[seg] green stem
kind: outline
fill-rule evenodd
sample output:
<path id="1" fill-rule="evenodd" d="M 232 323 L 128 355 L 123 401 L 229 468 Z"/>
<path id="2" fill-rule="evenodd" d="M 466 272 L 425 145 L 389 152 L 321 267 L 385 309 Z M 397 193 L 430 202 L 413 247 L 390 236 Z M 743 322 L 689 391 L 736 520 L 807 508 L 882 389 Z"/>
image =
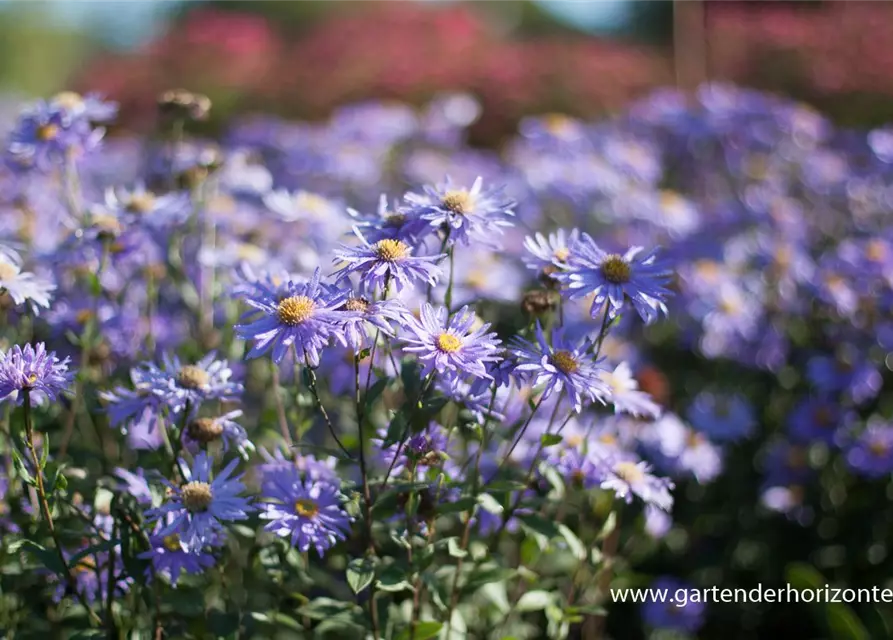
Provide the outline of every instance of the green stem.
<path id="1" fill-rule="evenodd" d="M 30 453 L 34 469 L 36 489 L 41 512 L 53 540 L 55 549 L 64 571 L 69 588 L 86 611 L 92 626 L 100 626 L 102 622 L 98 615 L 92 609 L 84 596 L 78 588 L 76 579 L 64 555 L 58 534 L 55 528 L 48 501 L 43 478 L 43 470 L 40 458 L 35 447 L 31 411 L 30 389 L 24 388 L 23 392 L 24 422 L 26 434 L 26 443 Z"/>

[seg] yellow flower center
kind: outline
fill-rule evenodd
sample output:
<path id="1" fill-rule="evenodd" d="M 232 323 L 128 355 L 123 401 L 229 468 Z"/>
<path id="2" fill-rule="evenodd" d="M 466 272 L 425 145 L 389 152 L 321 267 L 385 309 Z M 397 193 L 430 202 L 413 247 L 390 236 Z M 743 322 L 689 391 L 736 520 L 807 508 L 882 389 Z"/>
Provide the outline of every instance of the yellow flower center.
<path id="1" fill-rule="evenodd" d="M 637 483 L 643 480 L 645 476 L 644 472 L 633 462 L 624 461 L 616 464 L 613 470 L 616 475 L 629 484 Z"/>
<path id="2" fill-rule="evenodd" d="M 382 260 L 392 262 L 406 257 L 410 254 L 410 249 L 406 244 L 399 240 L 393 239 L 384 239 L 374 244 L 374 253 Z"/>
<path id="3" fill-rule="evenodd" d="M 569 448 L 575 448 L 581 445 L 584 441 L 583 436 L 578 434 L 574 434 L 565 437 L 564 439 L 566 444 Z"/>
<path id="4" fill-rule="evenodd" d="M 437 337 L 435 342 L 438 349 L 443 352 L 448 353 L 453 353 L 457 351 L 461 348 L 462 344 L 459 338 L 454 335 L 447 333 L 442 333 Z"/>
<path id="5" fill-rule="evenodd" d="M 119 236 L 123 230 L 123 228 L 118 219 L 113 216 L 107 215 L 97 215 L 92 218 L 93 225 L 102 236 Z"/>
<path id="6" fill-rule="evenodd" d="M 192 513 L 203 512 L 207 511 L 212 501 L 212 491 L 210 485 L 204 482 L 194 481 L 183 485 L 180 490 L 182 503 L 188 511 Z"/>
<path id="7" fill-rule="evenodd" d="M 604 277 L 607 281 L 613 284 L 624 284 L 630 281 L 631 271 L 629 263 L 624 260 L 623 257 L 617 254 L 611 254 L 605 259 L 601 266 L 601 270 Z"/>
<path id="8" fill-rule="evenodd" d="M 77 573 L 83 573 L 95 570 L 96 566 L 95 559 L 89 555 L 82 558 L 73 568 Z"/>
<path id="9" fill-rule="evenodd" d="M 0 262 L 0 281 L 10 280 L 16 277 L 19 273 L 19 269 L 15 266 L 11 264 L 4 262 Z"/>
<path id="10" fill-rule="evenodd" d="M 210 381 L 210 377 L 208 373 L 199 367 L 192 365 L 186 365 L 179 370 L 176 379 L 177 384 L 182 387 L 188 389 L 200 389 L 206 386 Z"/>
<path id="11" fill-rule="evenodd" d="M 207 444 L 216 440 L 223 434 L 223 426 L 219 421 L 206 417 L 202 417 L 190 422 L 187 428 L 188 434 L 191 438 L 203 444 Z"/>
<path id="12" fill-rule="evenodd" d="M 473 207 L 473 199 L 470 193 L 465 190 L 450 190 L 443 196 L 442 205 L 451 212 L 462 215 L 470 213 Z"/>
<path id="13" fill-rule="evenodd" d="M 368 309 L 370 303 L 364 298 L 349 298 L 343 307 L 348 311 L 361 312 L 365 313 Z"/>
<path id="14" fill-rule="evenodd" d="M 28 376 L 27 380 L 29 385 L 32 385 L 36 382 L 38 378 L 38 374 L 34 373 L 32 373 Z"/>
<path id="15" fill-rule="evenodd" d="M 558 260 L 563 262 L 569 259 L 570 253 L 569 249 L 565 248 L 559 248 L 553 252 L 553 257 Z"/>
<path id="16" fill-rule="evenodd" d="M 883 442 L 878 441 L 874 441 L 869 444 L 869 449 L 872 454 L 878 457 L 882 457 L 886 456 L 889 452 L 889 447 Z"/>
<path id="17" fill-rule="evenodd" d="M 151 212 L 155 204 L 155 196 L 150 192 L 146 192 L 144 193 L 132 195 L 129 199 L 126 206 L 127 211 L 132 213 L 143 214 Z"/>
<path id="18" fill-rule="evenodd" d="M 297 326 L 311 317 L 316 306 L 313 300 L 305 296 L 299 295 L 286 298 L 279 302 L 277 313 L 279 320 L 284 324 L 290 326 Z"/>
<path id="19" fill-rule="evenodd" d="M 304 517 L 311 518 L 315 516 L 319 513 L 319 508 L 317 503 L 311 499 L 303 498 L 295 501 L 295 510 L 298 515 Z"/>
<path id="20" fill-rule="evenodd" d="M 560 351 L 551 355 L 550 359 L 553 365 L 562 372 L 566 374 L 572 374 L 579 370 L 579 364 L 573 355 L 567 351 Z"/>
<path id="21" fill-rule="evenodd" d="M 887 253 L 887 249 L 886 245 L 883 241 L 875 239 L 868 242 L 866 249 L 866 257 L 873 262 L 882 262 L 886 257 Z"/>
<path id="22" fill-rule="evenodd" d="M 165 549 L 171 552 L 181 551 L 181 547 L 180 538 L 178 534 L 174 533 L 164 537 L 162 543 Z"/>
<path id="23" fill-rule="evenodd" d="M 543 117 L 544 126 L 548 132 L 554 135 L 559 135 L 571 129 L 572 119 L 566 115 L 558 113 L 550 113 Z"/>
<path id="24" fill-rule="evenodd" d="M 52 100 L 56 104 L 63 107 L 71 109 L 81 107 L 84 103 L 82 96 L 76 92 L 70 91 L 64 91 L 55 95 Z"/>
<path id="25" fill-rule="evenodd" d="M 54 140 L 59 135 L 59 127 L 55 124 L 47 124 L 41 125 L 37 128 L 36 133 L 37 138 L 41 141 L 46 142 Z"/>

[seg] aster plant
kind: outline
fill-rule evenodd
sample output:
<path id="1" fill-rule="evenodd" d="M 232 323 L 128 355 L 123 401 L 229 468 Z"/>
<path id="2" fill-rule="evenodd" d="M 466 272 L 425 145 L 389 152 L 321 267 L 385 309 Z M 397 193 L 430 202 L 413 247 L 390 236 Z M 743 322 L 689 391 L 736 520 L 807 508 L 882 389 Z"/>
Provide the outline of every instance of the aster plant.
<path id="1" fill-rule="evenodd" d="M 0 521 L 5 576 L 15 576 L 17 590 L 0 593 L 0 627 L 17 636 L 183 637 L 492 638 L 636 637 L 646 632 L 717 636 L 733 628 L 772 638 L 787 632 L 768 608 L 640 606 L 615 604 L 611 590 L 630 583 L 676 589 L 705 586 L 703 576 L 784 582 L 821 573 L 828 584 L 882 584 L 891 570 L 884 524 L 893 517 L 884 498 L 893 464 L 889 368 L 893 346 L 893 244 L 889 222 L 890 131 L 841 134 L 819 115 L 778 98 L 710 84 L 692 93 L 661 92 L 607 122 L 529 116 L 499 156 L 464 144 L 471 96 L 443 97 L 423 112 L 377 101 L 345 108 L 324 122 L 293 124 L 267 117 L 233 122 L 223 142 L 193 136 L 193 125 L 212 109 L 210 98 L 179 89 L 158 97 L 157 145 L 120 130 L 108 141 L 103 136 L 117 109 L 98 95 L 60 94 L 25 108 L 8 129 L 1 172 L 4 237 L 0 241 Z M 860 637 L 884 637 L 883 617 L 856 607 L 841 615 Z M 841 563 L 837 549 L 861 549 L 858 561 Z M 805 617 L 797 622 L 814 638 L 827 633 Z M 692 547 L 733 549 L 732 554 L 692 553 Z"/>

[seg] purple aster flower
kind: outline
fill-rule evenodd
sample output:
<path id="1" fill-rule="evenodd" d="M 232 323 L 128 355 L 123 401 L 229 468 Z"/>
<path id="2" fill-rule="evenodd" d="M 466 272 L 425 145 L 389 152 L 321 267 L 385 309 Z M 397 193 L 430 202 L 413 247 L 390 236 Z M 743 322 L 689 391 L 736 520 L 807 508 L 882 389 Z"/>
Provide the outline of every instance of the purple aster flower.
<path id="1" fill-rule="evenodd" d="M 470 383 L 454 378 L 439 378 L 435 381 L 434 388 L 446 398 L 454 402 L 470 414 L 473 419 L 481 425 L 488 420 L 495 424 L 506 420 L 507 416 L 499 410 L 505 407 L 510 390 L 505 387 L 498 387 L 495 400 L 493 400 L 491 380 L 483 378 L 475 379 Z M 488 374 L 492 375 L 491 371 L 488 367 Z"/>
<path id="2" fill-rule="evenodd" d="M 876 397 L 882 386 L 883 380 L 881 375 L 870 361 L 842 350 L 838 357 L 820 355 L 812 357 L 807 363 L 807 377 L 817 390 L 823 393 L 834 393 L 843 391 L 857 403 L 861 404 Z"/>
<path id="3" fill-rule="evenodd" d="M 116 468 L 113 474 L 121 480 L 121 490 L 133 496 L 140 505 L 151 506 L 153 498 L 151 491 L 143 469 L 138 467 L 135 473 L 122 468 Z"/>
<path id="4" fill-rule="evenodd" d="M 291 544 L 303 553 L 313 546 L 321 557 L 339 540 L 345 540 L 350 531 L 350 517 L 342 507 L 337 487 L 329 483 L 305 480 L 292 468 L 274 475 L 270 473 L 264 483 L 260 518 L 271 521 L 264 528 L 290 540 Z"/>
<path id="5" fill-rule="evenodd" d="M 474 328 L 479 321 L 474 312 L 464 307 L 450 317 L 446 307 L 434 308 L 426 302 L 421 310 L 419 319 L 409 318 L 406 327 L 410 335 L 404 337 L 405 351 L 417 354 L 422 367 L 422 373 L 426 376 L 436 371 L 452 381 L 464 376 L 492 379 L 485 364 L 499 359 L 499 341 L 494 333 L 487 333 L 490 325 L 486 323 Z"/>
<path id="6" fill-rule="evenodd" d="M 54 352 L 47 352 L 44 343 L 37 343 L 36 348 L 28 343 L 23 349 L 16 344 L 7 352 L 0 351 L 0 400 L 12 400 L 21 405 L 24 401 L 22 391 L 29 391 L 32 404 L 39 405 L 49 401 L 54 402 L 58 394 L 67 390 L 72 382 L 72 375 L 68 369 L 69 358 L 60 361 Z"/>
<path id="7" fill-rule="evenodd" d="M 246 303 L 262 314 L 260 318 L 248 323 L 236 326 L 236 334 L 243 339 L 256 341 L 247 357 L 252 358 L 260 356 L 272 347 L 273 362 L 279 363 L 290 348 L 294 347 L 299 362 L 307 361 L 312 368 L 319 365 L 320 352 L 334 338 L 346 345 L 346 340 L 342 326 L 350 311 L 339 310 L 347 301 L 350 292 L 319 283 L 320 273 L 318 268 L 309 282 L 300 284 L 290 281 L 275 290 L 259 287 L 256 292 L 245 296 Z M 245 316 L 250 317 L 253 311 Z"/>
<path id="8" fill-rule="evenodd" d="M 650 473 L 651 467 L 646 462 L 623 459 L 614 462 L 607 470 L 607 477 L 601 484 L 601 488 L 614 491 L 617 497 L 631 503 L 634 495 L 646 502 L 667 511 L 671 510 L 673 499 L 670 490 L 675 487 L 669 479 L 656 477 Z"/>
<path id="9" fill-rule="evenodd" d="M 639 390 L 639 383 L 632 374 L 629 364 L 622 361 L 613 371 L 601 369 L 597 373 L 608 390 L 608 400 L 614 405 L 615 413 L 626 413 L 638 417 L 646 417 L 657 418 L 661 413 L 661 409 L 646 392 Z"/>
<path id="10" fill-rule="evenodd" d="M 536 345 L 520 338 L 515 338 L 512 344 L 512 353 L 517 360 L 516 372 L 520 372 L 522 377 L 532 379 L 535 386 L 544 385 L 541 398 L 546 399 L 554 392 L 566 390 L 573 402 L 575 410 L 579 413 L 582 409 L 584 401 L 598 401 L 604 404 L 604 399 L 610 392 L 608 387 L 599 377 L 599 369 L 594 359 L 590 354 L 593 345 L 588 338 L 577 344 L 565 339 L 562 329 L 553 329 L 551 345 L 547 341 L 543 333 L 541 325 L 537 321 L 536 330 Z"/>
<path id="11" fill-rule="evenodd" d="M 698 394 L 688 409 L 686 416 L 689 422 L 697 429 L 717 441 L 735 441 L 749 436 L 753 431 L 756 424 L 756 419 L 753 407 L 745 397 L 739 394 L 725 395 L 717 394 L 707 391 Z"/>
<path id="12" fill-rule="evenodd" d="M 125 223 L 142 226 L 152 230 L 163 230 L 183 223 L 189 216 L 193 207 L 189 195 L 183 192 L 174 192 L 158 195 L 146 189 L 142 183 L 137 183 L 132 190 L 122 188 L 106 190 L 104 206 L 108 212 Z"/>
<path id="13" fill-rule="evenodd" d="M 153 364 L 143 363 L 130 371 L 133 390 L 118 386 L 112 391 L 99 392 L 99 397 L 107 406 L 111 426 L 119 428 L 125 433 L 138 432 L 146 436 L 158 433 L 158 424 L 164 404 L 162 391 L 166 386 L 167 377 L 163 371 Z M 140 446 L 136 448 L 157 448 L 161 443 L 161 437 L 153 440 L 147 440 L 145 444 L 153 444 L 156 446 Z"/>
<path id="14" fill-rule="evenodd" d="M 291 453 L 284 453 L 282 449 L 277 448 L 271 453 L 262 447 L 258 450 L 264 462 L 256 467 L 262 484 L 268 481 L 273 481 L 278 477 L 288 471 L 295 471 L 300 475 L 315 482 L 326 482 L 336 486 L 340 486 L 340 479 L 336 472 L 337 460 L 333 455 L 321 461 L 312 455 L 295 455 Z"/>
<path id="15" fill-rule="evenodd" d="M 381 463 L 385 469 L 392 468 L 391 476 L 397 476 L 415 465 L 418 478 L 425 477 L 428 469 L 434 467 L 441 467 L 447 457 L 448 434 L 442 426 L 435 422 L 431 422 L 424 430 L 411 436 L 400 450 L 400 454 L 395 462 L 395 458 L 399 445 L 395 443 L 381 449 Z M 383 441 L 383 431 L 382 438 L 373 440 L 379 447 Z"/>
<path id="16" fill-rule="evenodd" d="M 846 448 L 845 458 L 848 465 L 856 474 L 871 478 L 879 478 L 889 475 L 893 470 L 893 427 L 881 420 L 870 420 L 867 428 L 854 439 Z"/>
<path id="17" fill-rule="evenodd" d="M 687 595 L 694 590 L 690 585 L 669 577 L 662 577 L 655 580 L 651 585 L 649 592 L 650 599 L 642 605 L 642 615 L 646 624 L 652 628 L 674 630 L 694 634 L 704 623 L 705 604 L 700 601 L 691 601 Z"/>
<path id="18" fill-rule="evenodd" d="M 254 509 L 250 504 L 250 500 L 239 495 L 245 488 L 239 477 L 229 478 L 239 462 L 233 459 L 215 478 L 211 479 L 211 460 L 204 451 L 196 455 L 192 469 L 187 468 L 185 460 L 180 460 L 180 467 L 185 469 L 185 483 L 177 487 L 165 479 L 161 480 L 169 489 L 170 496 L 160 507 L 146 511 L 147 521 L 152 522 L 165 520 L 157 535 L 167 536 L 175 533 L 179 535 L 183 548 L 189 550 L 196 550 L 212 543 L 223 529 L 223 522 L 245 520 Z"/>
<path id="19" fill-rule="evenodd" d="M 412 247 L 400 239 L 385 238 L 370 244 L 357 229 L 353 229 L 360 241 L 362 246 L 352 247 L 343 244 L 340 249 L 335 251 L 335 263 L 347 263 L 333 275 L 341 282 L 355 272 L 359 275 L 361 288 L 372 293 L 380 286 L 383 292 L 392 282 L 396 292 L 409 288 L 416 282 L 426 282 L 434 286 L 441 271 L 435 263 L 443 258 L 445 254 L 433 256 L 412 256 Z"/>
<path id="20" fill-rule="evenodd" d="M 501 188 L 483 189 L 482 177 L 478 177 L 470 189 L 455 186 L 449 178 L 441 185 L 424 187 L 424 194 L 409 193 L 404 196 L 411 214 L 428 221 L 434 229 L 440 229 L 449 234 L 449 243 L 467 245 L 476 240 L 495 246 L 494 236 L 502 234 L 503 227 L 514 226 L 509 218 L 515 215 L 513 211 L 515 202 L 505 197 Z"/>
<path id="21" fill-rule="evenodd" d="M 39 314 L 40 307 L 48 308 L 50 303 L 50 293 L 56 289 L 54 284 L 29 272 L 23 272 L 19 266 L 12 262 L 6 260 L 0 255 L 0 298 L 7 294 L 16 306 L 28 302 L 35 315 Z"/>
<path id="22" fill-rule="evenodd" d="M 388 239 L 399 240 L 411 246 L 418 246 L 420 242 L 431 230 L 428 221 L 421 218 L 410 209 L 394 207 L 389 207 L 387 195 L 381 194 L 376 213 L 372 215 L 364 215 L 353 209 L 347 208 L 348 214 L 356 220 L 355 224 L 364 234 L 370 242 L 376 243 L 381 240 Z"/>
<path id="23" fill-rule="evenodd" d="M 177 356 L 163 355 L 163 367 L 159 369 L 152 363 L 144 365 L 151 370 L 156 369 L 151 378 L 156 383 L 152 390 L 170 410 L 174 414 L 180 414 L 189 406 L 191 412 L 196 412 L 204 401 L 214 400 L 227 402 L 235 400 L 243 390 L 243 385 L 230 380 L 233 373 L 226 360 L 216 360 L 216 352 L 212 351 L 195 364 L 183 364 Z"/>
<path id="24" fill-rule="evenodd" d="M 244 459 L 248 458 L 250 452 L 255 450 L 255 446 L 248 438 L 247 431 L 234 420 L 244 415 L 241 410 L 236 410 L 217 417 L 198 417 L 191 420 L 183 431 L 182 437 L 187 450 L 193 453 L 216 442 L 222 442 L 224 452 L 228 451 L 231 445 L 235 447 Z"/>
<path id="25" fill-rule="evenodd" d="M 400 326 L 404 326 L 410 314 L 409 310 L 398 300 L 389 300 L 371 301 L 361 295 L 351 295 L 340 309 L 349 312 L 340 324 L 347 344 L 357 353 L 368 343 L 370 329 L 379 330 L 386 335 L 392 336 L 394 332 L 390 322 L 395 322 Z"/>
<path id="26" fill-rule="evenodd" d="M 664 287 L 669 281 L 671 273 L 657 259 L 655 250 L 640 256 L 643 247 L 632 247 L 624 255 L 608 253 L 601 249 L 588 234 L 583 232 L 573 254 L 568 259 L 568 270 L 555 273 L 554 277 L 566 285 L 571 300 L 594 294 L 590 315 L 595 318 L 605 303 L 610 304 L 610 317 L 616 316 L 623 307 L 626 299 L 630 301 L 644 322 L 649 323 L 655 320 L 660 313 L 667 313 L 665 299 L 672 293 Z"/>
<path id="27" fill-rule="evenodd" d="M 90 122 L 99 123 L 109 122 L 117 116 L 118 110 L 118 104 L 112 101 L 103 100 L 99 94 L 93 93 L 82 95 L 72 91 L 63 91 L 52 97 L 49 104 L 53 107 L 63 110 L 69 119 L 82 118 Z"/>
<path id="28" fill-rule="evenodd" d="M 162 575 L 168 578 L 172 586 L 175 588 L 182 572 L 193 575 L 200 574 L 215 564 L 215 557 L 203 548 L 192 549 L 184 548 L 179 534 L 175 532 L 164 535 L 159 534 L 167 523 L 159 522 L 156 526 L 156 533 L 149 536 L 150 550 L 139 554 L 139 558 L 150 560 L 153 566 L 146 571 L 147 576 Z M 166 520 L 172 520 L 170 516 Z"/>
<path id="29" fill-rule="evenodd" d="M 565 269 L 569 258 L 574 251 L 581 235 L 578 229 L 574 229 L 567 233 L 564 229 L 560 229 L 546 237 L 540 233 L 525 238 L 524 247 L 527 252 L 522 258 L 525 265 L 532 270 L 549 276 L 556 271 Z"/>
<path id="30" fill-rule="evenodd" d="M 275 190 L 265 195 L 263 201 L 266 206 L 284 220 L 290 222 L 309 220 L 327 220 L 338 219 L 343 213 L 339 205 L 326 197 L 306 191 L 298 191 L 292 194 L 285 190 Z"/>
<path id="31" fill-rule="evenodd" d="M 599 487 L 606 477 L 605 465 L 603 461 L 595 456 L 589 455 L 581 451 L 569 450 L 562 452 L 554 463 L 556 469 L 569 485 L 589 489 Z"/>
<path id="32" fill-rule="evenodd" d="M 788 417 L 788 427 L 792 438 L 804 443 L 819 441 L 829 444 L 833 444 L 841 427 L 845 424 L 846 418 L 838 404 L 830 398 L 805 398 L 799 402 Z"/>
<path id="33" fill-rule="evenodd" d="M 9 136 L 6 149 L 11 166 L 22 169 L 35 168 L 45 172 L 56 165 L 61 166 L 69 155 L 91 149 L 98 145 L 104 134 L 104 129 L 93 129 L 87 119 L 76 117 L 67 109 L 41 100 L 32 105 L 23 112 Z"/>
<path id="34" fill-rule="evenodd" d="M 101 602 L 106 600 L 108 592 L 109 552 L 98 552 L 81 557 L 72 567 L 72 571 L 78 592 L 82 594 L 88 603 Z M 132 578 L 124 576 L 123 565 L 120 554 L 115 554 L 114 573 L 118 577 L 114 586 L 114 595 L 123 595 L 129 590 Z M 53 597 L 54 601 L 61 602 L 69 593 L 69 586 L 66 580 L 62 580 L 57 584 Z M 71 566 L 73 558 L 78 554 L 64 551 L 67 561 Z"/>

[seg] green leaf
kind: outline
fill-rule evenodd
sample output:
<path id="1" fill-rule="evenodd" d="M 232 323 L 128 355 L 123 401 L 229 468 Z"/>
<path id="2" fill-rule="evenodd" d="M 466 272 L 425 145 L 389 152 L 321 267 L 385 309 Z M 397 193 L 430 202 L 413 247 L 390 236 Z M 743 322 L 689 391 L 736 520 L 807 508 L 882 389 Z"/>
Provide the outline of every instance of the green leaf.
<path id="1" fill-rule="evenodd" d="M 510 579 L 517 574 L 517 570 L 496 566 L 490 567 L 476 571 L 470 576 L 463 588 L 463 591 L 468 592 L 474 591 L 482 586 L 491 582 L 496 582 Z"/>
<path id="2" fill-rule="evenodd" d="M 540 547 L 545 547 L 551 539 L 557 537 L 562 534 L 554 522 L 537 515 L 520 515 L 518 517 L 524 529 L 535 537 Z"/>
<path id="3" fill-rule="evenodd" d="M 607 517 L 598 536 L 599 540 L 604 538 L 614 531 L 617 525 L 617 517 L 616 512 L 612 511 Z"/>
<path id="4" fill-rule="evenodd" d="M 503 513 L 504 509 L 503 505 L 492 496 L 486 493 L 483 493 L 477 496 L 477 502 L 487 511 L 493 514 L 499 514 Z"/>
<path id="5" fill-rule="evenodd" d="M 849 606 L 841 604 L 830 604 L 827 609 L 827 619 L 832 638 L 835 640 L 869 640 L 871 637 L 862 622 Z"/>
<path id="6" fill-rule="evenodd" d="M 376 584 L 376 588 L 388 592 L 397 592 L 405 590 L 412 590 L 413 588 L 408 580 L 405 571 L 394 565 L 392 565 L 383 570 Z"/>
<path id="7" fill-rule="evenodd" d="M 390 382 L 390 378 L 385 377 L 377 380 L 371 387 L 366 395 L 365 399 L 366 415 L 370 412 L 372 407 L 381 395 Z"/>
<path id="8" fill-rule="evenodd" d="M 36 486 L 36 482 L 27 468 L 20 454 L 14 445 L 10 447 L 10 448 L 13 459 L 14 467 L 18 476 L 27 484 L 32 486 Z"/>
<path id="9" fill-rule="evenodd" d="M 505 493 L 527 489 L 528 487 L 525 483 L 507 480 L 501 480 L 489 483 L 488 483 L 486 487 L 489 493 Z"/>
<path id="10" fill-rule="evenodd" d="M 374 564 L 371 558 L 358 558 L 350 561 L 346 571 L 346 578 L 349 585 L 356 595 L 367 588 L 373 580 L 375 575 Z"/>
<path id="11" fill-rule="evenodd" d="M 268 624 L 278 629 L 284 628 L 296 631 L 303 631 L 303 626 L 299 624 L 296 620 L 280 612 L 275 612 L 268 614 L 253 611 L 250 615 L 253 619 L 259 622 Z"/>
<path id="12" fill-rule="evenodd" d="M 22 539 L 12 542 L 8 547 L 9 553 L 14 553 L 24 549 L 32 555 L 48 569 L 58 575 L 64 575 L 65 569 L 57 553 L 47 549 L 37 543 L 27 539 Z"/>
<path id="13" fill-rule="evenodd" d="M 395 636 L 395 640 L 408 640 L 412 638 L 415 640 L 429 640 L 438 635 L 443 625 L 439 622 L 431 621 L 425 621 L 416 623 L 414 634 L 411 627 L 406 627 Z"/>
<path id="14" fill-rule="evenodd" d="M 446 502 L 437 506 L 437 511 L 442 514 L 454 513 L 468 511 L 472 510 L 477 502 L 473 497 L 463 497 L 451 502 Z"/>
<path id="15" fill-rule="evenodd" d="M 541 443 L 544 448 L 556 445 L 562 442 L 563 438 L 557 434 L 547 434 L 542 435 L 540 439 Z"/>
<path id="16" fill-rule="evenodd" d="M 448 551 L 450 556 L 458 558 L 463 558 L 468 555 L 468 551 L 461 549 L 458 538 L 454 537 L 448 538 Z"/>
<path id="17" fill-rule="evenodd" d="M 516 609 L 520 612 L 526 612 L 543 610 L 553 602 L 553 595 L 547 591 L 539 590 L 525 592 L 516 603 Z"/>
<path id="18" fill-rule="evenodd" d="M 44 433 L 39 464 L 41 470 L 45 469 L 46 465 L 49 448 L 49 434 Z"/>
<path id="19" fill-rule="evenodd" d="M 340 615 L 345 615 L 359 608 L 352 603 L 339 601 L 329 598 L 322 597 L 313 600 L 304 606 L 299 608 L 297 613 L 302 616 L 315 620 L 325 620 Z"/>
<path id="20" fill-rule="evenodd" d="M 401 412 L 396 414 L 390 422 L 386 435 L 381 447 L 385 448 L 400 442 L 408 432 L 408 423 L 405 414 Z"/>
<path id="21" fill-rule="evenodd" d="M 573 531 L 566 525 L 560 522 L 557 526 L 558 530 L 565 540 L 571 553 L 579 560 L 584 560 L 587 556 L 586 548 Z"/>

